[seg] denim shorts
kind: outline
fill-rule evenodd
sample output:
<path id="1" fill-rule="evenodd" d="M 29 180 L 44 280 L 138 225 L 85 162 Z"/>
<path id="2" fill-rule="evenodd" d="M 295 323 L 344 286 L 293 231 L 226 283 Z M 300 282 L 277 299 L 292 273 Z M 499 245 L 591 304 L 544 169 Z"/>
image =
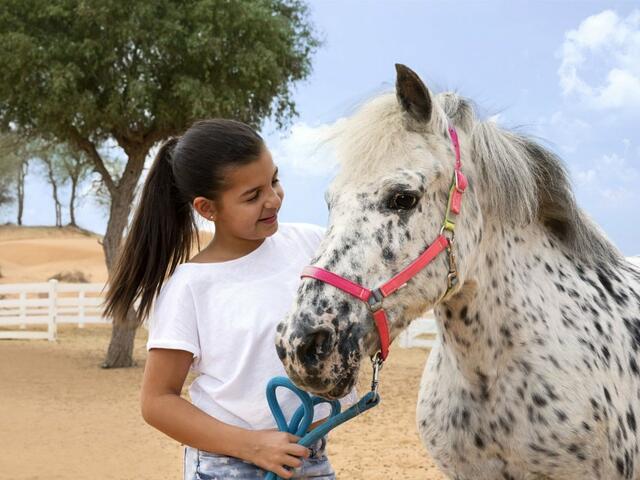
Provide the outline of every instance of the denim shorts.
<path id="1" fill-rule="evenodd" d="M 211 453 L 186 446 L 184 460 L 184 480 L 222 480 L 226 479 L 243 480 L 255 480 L 262 479 L 266 476 L 267 472 L 250 463 L 237 458 Z M 303 460 L 303 464 L 294 470 L 294 479 L 335 480 L 336 476 L 325 453 L 326 437 L 319 440 L 311 449 L 311 454 L 309 458 Z"/>

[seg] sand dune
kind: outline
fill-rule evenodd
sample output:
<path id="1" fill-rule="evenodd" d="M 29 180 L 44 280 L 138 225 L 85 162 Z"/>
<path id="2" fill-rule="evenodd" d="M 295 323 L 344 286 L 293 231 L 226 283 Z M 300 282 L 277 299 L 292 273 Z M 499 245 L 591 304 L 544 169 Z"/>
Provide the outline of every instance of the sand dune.
<path id="1" fill-rule="evenodd" d="M 101 242 L 102 237 L 94 233 L 71 227 L 58 228 L 54 227 L 19 227 L 11 225 L 2 225 L 0 229 L 0 284 L 13 283 L 42 282 L 59 273 L 72 270 L 82 271 L 89 281 L 101 283 L 107 280 L 107 274 Z M 205 247 L 211 237 L 210 232 L 201 232 L 201 245 Z"/>
<path id="2" fill-rule="evenodd" d="M 91 282 L 106 282 L 107 273 L 99 235 L 69 227 L 62 228 L 48 227 L 20 227 L 5 225 L 0 227 L 0 271 L 2 275 L 0 283 L 13 283 L 42 282 L 54 275 L 63 271 L 76 270 L 82 271 Z"/>

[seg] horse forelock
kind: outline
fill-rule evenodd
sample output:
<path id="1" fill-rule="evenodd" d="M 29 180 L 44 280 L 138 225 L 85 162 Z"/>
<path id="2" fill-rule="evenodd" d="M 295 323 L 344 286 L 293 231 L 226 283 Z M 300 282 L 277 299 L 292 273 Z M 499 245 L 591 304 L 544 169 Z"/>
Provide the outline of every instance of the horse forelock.
<path id="1" fill-rule="evenodd" d="M 412 123 L 404 114 L 394 94 L 388 93 L 375 97 L 365 104 L 341 126 L 335 137 L 337 153 L 341 168 L 335 183 L 341 189 L 374 178 L 380 173 L 395 168 L 424 168 L 415 152 L 420 148 L 433 152 L 442 151 L 446 143 L 429 141 L 433 136 L 422 136 L 422 145 L 416 145 L 416 134 L 439 133 L 445 138 L 449 120 L 466 138 L 469 158 L 463 158 L 463 167 L 472 163 L 475 169 L 477 186 L 475 190 L 486 214 L 500 218 L 506 224 L 521 226 L 537 221 L 558 241 L 559 246 L 584 261 L 618 264 L 622 258 L 620 253 L 604 234 L 577 205 L 564 164 L 559 157 L 530 137 L 509 131 L 491 121 L 478 119 L 471 101 L 455 93 L 445 92 L 434 96 L 432 119 L 427 126 Z"/>

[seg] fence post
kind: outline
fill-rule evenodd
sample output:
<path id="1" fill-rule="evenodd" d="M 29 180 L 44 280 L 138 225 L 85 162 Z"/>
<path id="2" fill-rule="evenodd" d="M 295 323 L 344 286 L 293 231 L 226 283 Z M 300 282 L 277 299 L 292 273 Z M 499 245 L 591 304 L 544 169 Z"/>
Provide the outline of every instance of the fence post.
<path id="1" fill-rule="evenodd" d="M 84 290 L 80 290 L 78 295 L 79 305 L 78 318 L 79 316 L 78 323 L 79 321 L 78 326 L 80 328 L 84 328 L 85 324 L 85 307 L 84 303 L 85 299 L 85 292 Z"/>
<path id="2" fill-rule="evenodd" d="M 55 341 L 57 334 L 57 324 L 56 320 L 57 312 L 57 286 L 58 282 L 55 278 L 48 281 L 49 285 L 49 301 L 48 324 L 48 341 Z"/>
<path id="3" fill-rule="evenodd" d="M 19 300 L 20 304 L 19 311 L 19 315 L 21 323 L 20 324 L 20 329 L 22 330 L 27 328 L 26 321 L 26 309 L 27 311 L 26 305 L 27 293 L 25 292 L 20 292 L 19 295 Z"/>
<path id="4" fill-rule="evenodd" d="M 408 327 L 398 335 L 398 341 L 399 347 L 404 348 L 409 348 L 410 346 L 410 337 L 408 331 Z"/>

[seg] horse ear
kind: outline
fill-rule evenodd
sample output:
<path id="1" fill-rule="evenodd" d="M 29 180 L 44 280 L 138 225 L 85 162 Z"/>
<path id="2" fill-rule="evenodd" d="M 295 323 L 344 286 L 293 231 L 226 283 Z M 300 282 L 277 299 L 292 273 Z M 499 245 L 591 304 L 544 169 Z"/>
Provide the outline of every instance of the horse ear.
<path id="1" fill-rule="evenodd" d="M 395 64 L 397 73 L 396 86 L 396 94 L 399 102 L 403 109 L 411 115 L 416 120 L 420 122 L 425 123 L 430 120 L 432 111 L 432 104 L 429 92 L 427 88 L 416 73 L 404 65 L 400 64 Z"/>

